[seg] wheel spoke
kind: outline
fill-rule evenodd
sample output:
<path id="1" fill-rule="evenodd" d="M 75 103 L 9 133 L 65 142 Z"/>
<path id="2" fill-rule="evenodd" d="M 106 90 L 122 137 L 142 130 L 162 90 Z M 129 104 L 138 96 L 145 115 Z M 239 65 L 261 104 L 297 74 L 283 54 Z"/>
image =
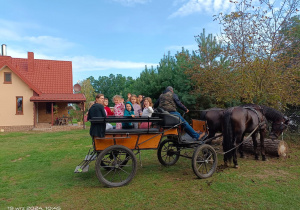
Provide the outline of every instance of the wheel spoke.
<path id="1" fill-rule="evenodd" d="M 198 165 L 200 166 L 196 169 L 199 171 L 201 167 L 203 164 L 204 163 Z"/>
<path id="2" fill-rule="evenodd" d="M 160 157 L 166 157 L 168 155 L 166 154 L 164 155 Z"/>
<path id="3" fill-rule="evenodd" d="M 158 159 L 161 164 L 165 166 L 169 166 L 173 165 L 177 162 L 180 153 L 178 152 L 178 148 L 175 146 L 176 140 L 166 139 L 168 140 L 163 141 L 158 149 Z"/>
<path id="4" fill-rule="evenodd" d="M 118 170 L 118 173 L 120 181 L 121 183 L 123 181 L 121 175 L 120 174 L 120 170 Z"/>
<path id="5" fill-rule="evenodd" d="M 109 173 L 113 171 L 112 169 L 110 170 L 104 175 L 102 176 L 105 177 L 109 174 Z"/>
<path id="6" fill-rule="evenodd" d="M 122 171 L 126 173 L 127 174 L 131 174 L 121 168 L 119 168 L 119 171 Z"/>
<path id="7" fill-rule="evenodd" d="M 167 154 L 164 160 L 166 163 L 168 158 L 168 157 Z"/>
<path id="8" fill-rule="evenodd" d="M 204 164 L 206 173 L 208 172 L 207 165 L 206 163 Z"/>

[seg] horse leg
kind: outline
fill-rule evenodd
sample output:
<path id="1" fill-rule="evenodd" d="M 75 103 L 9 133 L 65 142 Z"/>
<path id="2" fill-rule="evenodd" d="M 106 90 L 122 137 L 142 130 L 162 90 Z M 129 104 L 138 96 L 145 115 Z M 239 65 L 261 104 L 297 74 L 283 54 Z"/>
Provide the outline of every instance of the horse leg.
<path id="1" fill-rule="evenodd" d="M 244 158 L 243 148 L 243 144 L 241 144 L 238 148 L 238 150 L 240 154 L 240 158 Z M 245 133 L 244 135 L 243 133 L 241 140 L 243 141 Z"/>
<path id="2" fill-rule="evenodd" d="M 259 158 L 258 152 L 257 149 L 257 133 L 255 133 L 257 132 L 253 133 L 252 138 L 253 142 L 253 146 L 254 150 L 255 160 L 258 160 Z"/>
<path id="3" fill-rule="evenodd" d="M 224 162 L 224 166 L 227 167 L 228 167 L 228 161 L 226 155 L 224 154 L 223 158 Z"/>
<path id="4" fill-rule="evenodd" d="M 207 139 L 209 139 L 215 136 L 216 131 L 214 129 L 210 129 L 209 132 Z M 213 140 L 208 140 L 210 141 L 206 141 L 206 145 L 207 144 L 211 145 L 212 141 Z"/>
<path id="5" fill-rule="evenodd" d="M 239 168 L 237 160 L 237 150 L 239 149 L 235 148 L 233 151 L 233 158 L 234 168 Z"/>
<path id="6" fill-rule="evenodd" d="M 261 130 L 263 131 L 260 131 L 260 140 L 261 148 L 262 160 L 264 161 L 268 160 L 266 158 L 265 151 L 264 140 L 265 134 L 265 130 Z"/>
<path id="7" fill-rule="evenodd" d="M 223 155 L 224 166 L 227 167 L 228 167 L 228 159 L 226 154 Z M 224 142 L 221 143 L 224 144 Z"/>
<path id="8" fill-rule="evenodd" d="M 242 139 L 242 138 L 244 135 L 241 131 L 237 131 L 239 132 L 236 132 L 234 139 L 235 140 L 234 147 L 236 147 L 241 143 Z M 234 166 L 235 168 L 239 168 L 237 160 L 237 152 L 239 149 L 240 148 L 236 148 L 232 151 L 234 152 L 233 155 L 233 160 Z"/>
<path id="9" fill-rule="evenodd" d="M 233 153 L 233 158 L 234 168 L 239 168 L 237 160 L 237 154 L 238 148 L 236 148 L 232 151 Z M 238 144 L 240 142 L 238 141 L 237 143 L 237 138 L 235 138 L 235 143 L 233 144 L 235 148 Z"/>

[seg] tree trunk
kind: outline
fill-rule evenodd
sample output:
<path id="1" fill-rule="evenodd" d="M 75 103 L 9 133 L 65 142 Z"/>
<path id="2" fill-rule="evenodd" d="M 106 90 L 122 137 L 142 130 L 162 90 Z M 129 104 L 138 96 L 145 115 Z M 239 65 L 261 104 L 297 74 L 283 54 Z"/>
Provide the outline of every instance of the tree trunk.
<path id="1" fill-rule="evenodd" d="M 288 151 L 288 146 L 286 142 L 281 140 L 274 140 L 274 141 L 270 139 L 264 139 L 265 150 L 266 154 L 279 157 L 280 156 L 284 157 L 287 155 Z M 243 150 L 246 152 L 250 152 L 254 154 L 253 143 L 252 139 L 249 140 L 244 142 L 243 145 Z M 259 152 L 261 151 L 260 146 L 260 142 L 258 139 L 258 146 L 257 148 Z"/>

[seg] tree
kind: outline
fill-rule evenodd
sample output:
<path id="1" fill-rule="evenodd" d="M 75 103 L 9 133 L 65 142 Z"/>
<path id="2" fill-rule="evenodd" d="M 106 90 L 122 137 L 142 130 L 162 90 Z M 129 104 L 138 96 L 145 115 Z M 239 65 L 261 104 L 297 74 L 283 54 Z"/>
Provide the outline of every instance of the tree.
<path id="1" fill-rule="evenodd" d="M 284 56 L 284 52 L 294 53 L 298 54 L 298 48 L 290 49 L 289 45 L 285 45 L 287 36 L 283 36 L 283 29 L 288 25 L 287 23 L 296 12 L 299 5 L 299 0 L 284 0 L 278 3 L 268 0 L 259 0 L 257 5 L 254 1 L 248 0 L 243 0 L 239 2 L 233 2 L 236 6 L 236 11 L 226 14 L 220 13 L 215 20 L 219 20 L 223 28 L 222 37 L 222 41 L 227 45 L 227 52 L 231 62 L 229 75 L 234 88 L 233 97 L 238 98 L 244 103 L 261 103 L 279 108 L 285 108 L 287 104 L 300 104 L 299 89 L 299 61 L 293 60 L 292 56 Z"/>
<path id="2" fill-rule="evenodd" d="M 291 17 L 289 20 L 284 23 L 282 28 L 280 31 L 280 35 L 282 35 L 283 41 L 282 45 L 286 45 L 285 46 L 286 51 L 282 52 L 282 55 L 280 56 L 286 55 L 290 57 L 292 57 L 292 63 L 295 63 L 300 56 L 299 50 L 300 48 L 300 15 L 298 15 Z"/>
<path id="3" fill-rule="evenodd" d="M 211 34 L 206 35 L 204 28 L 203 31 L 200 35 L 194 37 L 199 47 L 198 54 L 193 53 L 188 60 L 189 65 L 185 68 L 185 72 L 190 76 L 190 78 L 193 82 L 194 88 L 193 86 L 194 94 L 203 101 L 207 102 L 202 105 L 207 108 L 213 106 L 217 106 L 222 107 L 226 105 L 226 102 L 230 102 L 233 101 L 232 81 L 230 75 L 230 60 L 226 54 L 226 49 L 220 40 L 219 42 L 216 37 Z"/>
<path id="4" fill-rule="evenodd" d="M 89 103 L 90 101 L 94 101 L 95 99 L 95 94 L 96 96 L 95 90 L 91 84 L 91 83 L 90 79 L 87 79 L 80 82 L 81 87 L 81 91 L 80 92 L 84 94 L 86 98 L 85 109 L 86 110 L 90 109 L 89 108 Z"/>
<path id="5" fill-rule="evenodd" d="M 92 85 L 95 90 L 96 93 L 100 93 L 104 94 L 105 97 L 109 99 L 109 106 L 113 106 L 113 102 L 112 99 L 114 95 L 120 95 L 124 97 L 127 97 L 127 92 L 131 92 L 134 81 L 132 77 L 126 77 L 119 74 L 115 75 L 111 74 L 107 77 L 108 76 L 99 76 L 98 80 L 97 80 L 93 77 L 92 76 L 88 78 L 91 82 Z"/>
<path id="6" fill-rule="evenodd" d="M 181 52 L 177 52 L 174 57 L 169 53 L 160 60 L 159 65 L 155 68 L 151 67 L 150 69 L 146 66 L 145 70 L 141 73 L 139 79 L 138 77 L 133 86 L 133 89 L 140 92 L 142 94 L 150 97 L 155 101 L 164 90 L 168 86 L 172 86 L 177 94 L 184 104 L 192 110 L 195 109 L 199 110 L 204 108 L 210 107 L 207 97 L 205 98 L 202 94 L 197 92 L 193 92 L 194 88 L 194 83 L 186 72 L 188 69 L 192 68 L 193 62 L 190 62 L 193 58 L 197 56 L 195 52 L 189 53 L 189 51 L 183 48 Z"/>

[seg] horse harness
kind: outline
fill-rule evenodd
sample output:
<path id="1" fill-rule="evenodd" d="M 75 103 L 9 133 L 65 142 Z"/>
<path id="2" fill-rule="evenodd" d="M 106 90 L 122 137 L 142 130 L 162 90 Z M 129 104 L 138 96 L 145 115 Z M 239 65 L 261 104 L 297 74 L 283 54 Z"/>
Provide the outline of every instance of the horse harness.
<path id="1" fill-rule="evenodd" d="M 260 111 L 262 115 L 262 117 L 259 117 L 259 115 L 256 109 L 252 107 L 243 107 L 243 108 L 253 111 L 257 116 L 259 123 L 258 125 L 260 129 L 265 129 L 266 127 L 263 128 L 264 125 L 266 125 L 266 120 L 263 113 L 263 109 L 259 106 L 259 109 L 262 111 Z"/>
<path id="2" fill-rule="evenodd" d="M 248 109 L 252 111 L 257 115 L 259 123 L 253 131 L 244 139 L 237 145 L 229 150 L 225 152 L 216 152 L 223 155 L 224 155 L 229 152 L 237 148 L 242 144 L 250 139 L 250 135 L 251 137 L 252 135 L 258 128 L 261 129 L 266 129 L 266 127 L 262 128 L 264 124 L 265 126 L 266 124 L 266 120 L 264 116 L 263 111 L 261 111 L 263 117 L 261 118 L 260 118 L 258 113 L 257 110 L 252 107 L 244 107 L 242 108 Z M 231 108 L 226 111 L 232 112 L 235 107 L 231 107 Z M 263 110 L 260 106 L 258 107 L 262 110 Z"/>

